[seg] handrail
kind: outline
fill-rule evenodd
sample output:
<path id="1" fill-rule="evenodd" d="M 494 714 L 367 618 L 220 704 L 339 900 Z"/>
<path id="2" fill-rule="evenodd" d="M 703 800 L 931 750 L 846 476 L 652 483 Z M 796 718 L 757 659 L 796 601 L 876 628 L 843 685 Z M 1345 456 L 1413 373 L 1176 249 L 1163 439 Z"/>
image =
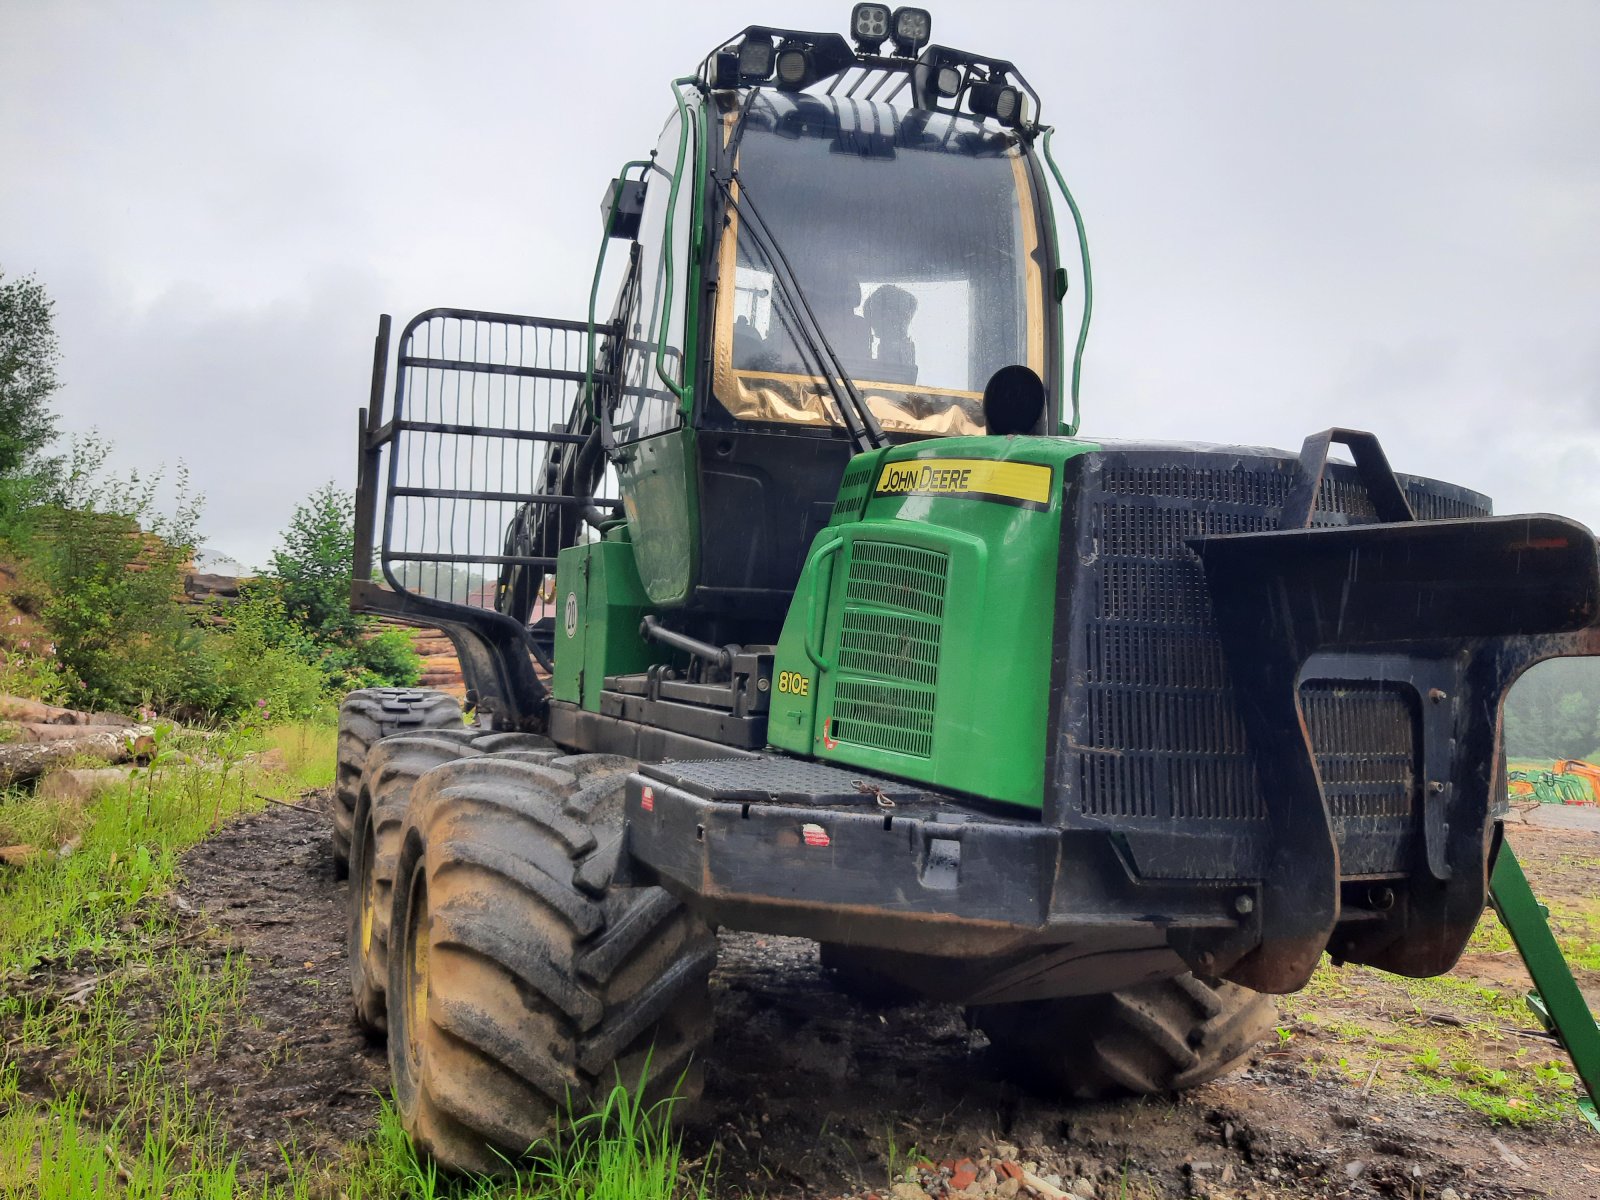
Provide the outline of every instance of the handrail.
<path id="1" fill-rule="evenodd" d="M 1091 322 L 1093 299 L 1092 272 L 1085 228 L 1081 212 L 1074 197 L 1052 155 L 1050 145 L 1053 129 L 1046 127 L 1042 140 L 1043 156 L 1072 214 L 1079 244 L 1083 278 L 1084 295 L 1081 324 L 1074 355 L 1071 379 L 1072 420 L 1065 433 L 1072 435 L 1077 433 L 1080 422 L 1080 404 L 1079 395 L 1082 360 Z"/>

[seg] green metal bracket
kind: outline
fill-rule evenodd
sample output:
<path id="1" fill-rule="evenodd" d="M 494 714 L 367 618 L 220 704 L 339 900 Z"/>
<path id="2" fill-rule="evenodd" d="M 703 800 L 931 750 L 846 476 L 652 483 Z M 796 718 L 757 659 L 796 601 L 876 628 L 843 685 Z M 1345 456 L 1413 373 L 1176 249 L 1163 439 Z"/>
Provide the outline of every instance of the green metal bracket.
<path id="1" fill-rule="evenodd" d="M 1596 1107 L 1600 1102 L 1600 1029 L 1549 926 L 1547 910 L 1538 902 L 1509 843 L 1501 843 L 1490 883 L 1491 901 L 1527 967 L 1537 990 L 1528 996 L 1529 1007 L 1567 1051 L 1588 1094 L 1577 1106 L 1598 1133 L 1600 1120 Z"/>

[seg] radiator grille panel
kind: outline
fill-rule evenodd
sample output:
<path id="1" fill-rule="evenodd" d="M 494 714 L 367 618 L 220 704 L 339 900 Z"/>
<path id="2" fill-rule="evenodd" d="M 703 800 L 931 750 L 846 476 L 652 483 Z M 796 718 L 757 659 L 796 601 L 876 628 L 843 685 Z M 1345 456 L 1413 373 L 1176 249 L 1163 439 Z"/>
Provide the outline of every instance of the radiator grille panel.
<path id="1" fill-rule="evenodd" d="M 906 610 L 936 619 L 942 618 L 948 571 L 948 559 L 944 554 L 915 547 L 886 542 L 856 541 L 853 545 L 844 601 L 846 605 L 865 604 Z"/>
<path id="2" fill-rule="evenodd" d="M 1415 716 L 1406 691 L 1396 688 L 1351 686 L 1329 681 L 1312 681 L 1301 687 L 1302 706 L 1314 746 L 1318 748 L 1317 760 L 1330 810 L 1336 819 L 1360 816 L 1391 818 L 1409 816 L 1413 810 L 1415 793 Z"/>
<path id="3" fill-rule="evenodd" d="M 1073 531 L 1077 617 L 1067 646 L 1070 718 L 1064 728 L 1062 778 L 1082 815 L 1134 829 L 1251 834 L 1268 812 L 1227 672 L 1200 563 L 1185 543 L 1192 538 L 1275 530 L 1294 474 L 1293 460 L 1256 455 L 1174 464 L 1151 452 L 1107 451 L 1082 474 Z M 1346 874 L 1401 869 L 1417 819 L 1420 721 L 1416 693 L 1409 685 L 1313 681 L 1302 687 L 1302 703 L 1329 805 L 1344 850 Z M 1351 467 L 1330 464 L 1312 517 L 1315 526 L 1371 523 L 1376 518 L 1369 496 Z M 1485 516 L 1488 511 L 1471 498 L 1420 480 L 1401 479 L 1419 520 Z M 1219 878 L 1232 869 L 1218 862 Z"/>
<path id="4" fill-rule="evenodd" d="M 833 736 L 839 740 L 926 758 L 931 757 L 934 719 L 933 692 L 884 683 L 841 678 L 836 685 L 833 713 Z"/>
<path id="5" fill-rule="evenodd" d="M 842 672 L 879 677 L 934 688 L 937 683 L 940 629 L 936 623 L 918 618 L 846 609 L 842 615 L 838 666 Z"/>
<path id="6" fill-rule="evenodd" d="M 860 540 L 852 542 L 841 617 L 837 683 L 835 687 L 832 736 L 841 741 L 926 758 L 932 755 L 934 713 L 940 662 L 941 630 L 949 568 L 948 557 L 943 553 L 895 543 Z"/>

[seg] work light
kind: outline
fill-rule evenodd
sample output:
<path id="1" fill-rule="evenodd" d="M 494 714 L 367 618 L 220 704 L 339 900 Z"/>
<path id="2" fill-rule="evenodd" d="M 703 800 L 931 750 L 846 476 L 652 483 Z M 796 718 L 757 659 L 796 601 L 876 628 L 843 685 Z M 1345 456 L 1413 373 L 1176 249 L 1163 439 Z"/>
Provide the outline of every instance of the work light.
<path id="1" fill-rule="evenodd" d="M 961 73 L 958 67 L 950 65 L 938 67 L 934 77 L 935 89 L 940 96 L 947 97 L 954 97 L 959 94 L 961 86 Z"/>
<path id="2" fill-rule="evenodd" d="M 770 38 L 751 36 L 745 38 L 738 47 L 738 71 L 741 82 L 746 84 L 763 82 L 770 78 L 773 72 L 775 51 Z"/>
<path id="3" fill-rule="evenodd" d="M 787 48 L 778 52 L 776 61 L 778 81 L 781 87 L 787 90 L 800 90 L 809 81 L 810 71 L 809 54 L 804 50 Z"/>
<path id="4" fill-rule="evenodd" d="M 992 116 L 1003 125 L 1016 126 L 1021 122 L 1023 114 L 1023 97 L 1019 89 L 1009 85 L 993 82 L 974 85 L 969 94 L 969 103 L 973 112 L 981 116 Z"/>
<path id="5" fill-rule="evenodd" d="M 857 3 L 853 9 L 851 21 L 852 37 L 858 49 L 865 52 L 876 54 L 890 34 L 890 10 L 887 5 L 875 3 Z"/>
<path id="6" fill-rule="evenodd" d="M 928 42 L 931 35 L 931 16 L 927 10 L 909 7 L 900 7 L 893 12 L 891 23 L 896 52 L 900 55 L 908 57 L 913 55 Z"/>

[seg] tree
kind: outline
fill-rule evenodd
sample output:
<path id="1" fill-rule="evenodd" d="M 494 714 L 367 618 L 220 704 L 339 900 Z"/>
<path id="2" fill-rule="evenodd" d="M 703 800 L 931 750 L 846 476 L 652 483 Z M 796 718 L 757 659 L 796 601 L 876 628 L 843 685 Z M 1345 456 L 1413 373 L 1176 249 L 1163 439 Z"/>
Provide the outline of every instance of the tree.
<path id="1" fill-rule="evenodd" d="M 1513 758 L 1588 758 L 1600 744 L 1600 662 L 1584 658 L 1555 659 L 1534 667 L 1517 682 L 1506 699 L 1505 712 L 1507 754 Z"/>
<path id="2" fill-rule="evenodd" d="M 361 625 L 348 608 L 354 565 L 354 502 L 352 494 L 340 491 L 330 481 L 297 506 L 280 547 L 273 555 L 271 573 L 280 581 L 284 608 L 289 618 L 316 637 L 340 641 L 352 640 Z"/>
<path id="3" fill-rule="evenodd" d="M 31 276 L 8 280 L 0 272 L 0 477 L 15 477 L 43 447 L 55 438 L 57 418 L 48 405 L 58 386 L 56 367 L 60 354 L 53 325 L 54 304 L 43 287 Z"/>
<path id="4" fill-rule="evenodd" d="M 354 567 L 354 502 L 352 494 L 338 490 L 331 482 L 311 494 L 295 511 L 280 548 L 273 553 L 270 585 L 276 589 L 287 621 L 299 630 L 309 651 L 328 679 L 330 689 L 337 692 L 382 685 L 413 686 L 421 676 L 421 662 L 406 634 L 395 629 L 373 634 L 370 621 L 350 613 L 349 599 Z"/>

